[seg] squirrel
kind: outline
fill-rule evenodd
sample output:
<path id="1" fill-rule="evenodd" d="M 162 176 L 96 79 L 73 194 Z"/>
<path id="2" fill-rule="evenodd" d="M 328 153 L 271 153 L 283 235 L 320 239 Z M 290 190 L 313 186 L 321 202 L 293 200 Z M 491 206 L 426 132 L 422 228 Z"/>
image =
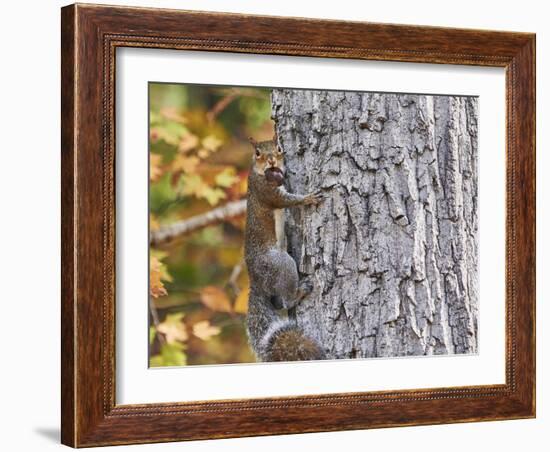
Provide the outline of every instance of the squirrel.
<path id="1" fill-rule="evenodd" d="M 309 280 L 299 281 L 296 263 L 289 254 L 280 247 L 278 237 L 277 213 L 281 219 L 282 208 L 304 205 L 318 205 L 323 199 L 320 191 L 302 195 L 289 193 L 283 186 L 284 174 L 284 154 L 275 137 L 271 140 L 260 142 L 248 138 L 254 149 L 251 168 L 248 176 L 247 213 L 245 235 L 245 258 L 250 280 L 250 289 L 247 319 L 247 331 L 250 343 L 259 361 L 269 362 L 278 361 L 319 360 L 325 358 L 325 352 L 315 339 L 308 336 L 291 320 L 276 311 L 283 308 L 287 310 L 292 308 L 313 290 L 313 286 Z"/>

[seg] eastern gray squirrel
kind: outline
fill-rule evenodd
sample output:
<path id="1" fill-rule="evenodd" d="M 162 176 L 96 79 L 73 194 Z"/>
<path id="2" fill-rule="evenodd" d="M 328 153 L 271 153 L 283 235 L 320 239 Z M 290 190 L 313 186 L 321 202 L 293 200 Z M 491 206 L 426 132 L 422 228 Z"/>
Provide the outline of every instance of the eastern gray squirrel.
<path id="1" fill-rule="evenodd" d="M 278 314 L 277 310 L 283 308 L 288 310 L 294 306 L 313 290 L 312 283 L 306 280 L 299 281 L 296 264 L 290 255 L 280 248 L 277 238 L 276 211 L 287 207 L 303 205 L 315 205 L 323 201 L 320 191 L 305 195 L 293 194 L 286 191 L 283 185 L 284 175 L 284 155 L 275 138 L 269 141 L 257 142 L 253 139 L 249 138 L 254 150 L 251 169 L 248 178 L 247 211 L 245 238 L 245 257 L 250 280 L 250 289 L 247 320 L 247 330 L 250 343 L 259 361 L 278 361 L 317 360 L 325 358 L 324 351 L 314 338 L 309 337 L 292 321 Z"/>

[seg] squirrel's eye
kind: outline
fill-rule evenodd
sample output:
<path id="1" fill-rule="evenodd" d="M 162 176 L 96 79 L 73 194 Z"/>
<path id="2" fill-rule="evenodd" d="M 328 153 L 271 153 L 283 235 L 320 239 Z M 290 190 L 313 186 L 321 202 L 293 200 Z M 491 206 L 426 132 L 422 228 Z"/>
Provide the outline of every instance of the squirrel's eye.
<path id="1" fill-rule="evenodd" d="M 257 149 L 256 148 L 255 153 L 256 157 L 260 157 L 261 154 L 259 150 Z"/>
<path id="2" fill-rule="evenodd" d="M 283 154 L 283 152 L 282 148 L 279 147 L 277 148 L 278 154 Z"/>

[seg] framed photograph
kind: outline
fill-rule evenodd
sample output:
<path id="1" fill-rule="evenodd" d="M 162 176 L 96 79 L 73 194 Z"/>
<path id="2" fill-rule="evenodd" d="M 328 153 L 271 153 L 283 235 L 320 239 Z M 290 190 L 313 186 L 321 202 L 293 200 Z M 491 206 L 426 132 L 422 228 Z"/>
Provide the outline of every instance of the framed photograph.
<path id="1" fill-rule="evenodd" d="M 78 447 L 535 417 L 535 38 L 534 34 L 77 4 L 62 8 L 62 443 Z"/>

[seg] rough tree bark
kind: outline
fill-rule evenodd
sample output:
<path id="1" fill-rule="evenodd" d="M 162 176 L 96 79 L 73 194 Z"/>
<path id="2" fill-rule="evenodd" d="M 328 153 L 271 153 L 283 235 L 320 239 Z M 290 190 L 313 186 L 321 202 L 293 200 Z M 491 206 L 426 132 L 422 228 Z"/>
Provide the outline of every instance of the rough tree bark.
<path id="1" fill-rule="evenodd" d="M 286 210 L 285 231 L 289 253 L 296 259 L 301 273 L 311 277 L 315 286 L 314 294 L 297 308 L 296 317 L 299 324 L 326 347 L 329 358 L 342 358 L 471 353 L 477 353 L 478 310 L 478 223 L 477 98 L 463 97 L 293 90 L 284 89 L 272 91 L 272 112 L 279 140 L 286 154 L 287 184 L 290 190 L 303 193 L 322 186 L 326 197 L 321 206 Z"/>

